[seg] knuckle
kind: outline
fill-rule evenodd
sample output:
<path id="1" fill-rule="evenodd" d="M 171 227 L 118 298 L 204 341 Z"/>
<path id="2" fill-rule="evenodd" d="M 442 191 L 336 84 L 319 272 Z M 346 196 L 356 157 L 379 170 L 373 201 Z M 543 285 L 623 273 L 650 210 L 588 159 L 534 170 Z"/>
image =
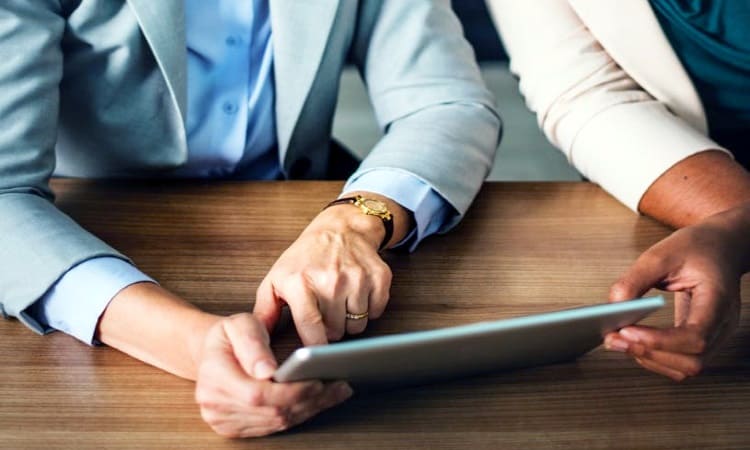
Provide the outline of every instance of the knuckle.
<path id="1" fill-rule="evenodd" d="M 392 272 L 389 266 L 383 262 L 377 266 L 374 272 L 376 277 L 384 283 L 390 284 L 392 280 Z"/>
<path id="2" fill-rule="evenodd" d="M 248 345 L 253 348 L 261 349 L 265 349 L 269 341 L 263 338 L 261 334 L 253 334 L 246 337 Z"/>
<path id="3" fill-rule="evenodd" d="M 245 325 L 246 319 L 243 314 L 235 314 L 226 318 L 224 326 L 234 332 L 238 331 Z"/>
<path id="4" fill-rule="evenodd" d="M 366 282 L 367 276 L 367 272 L 361 265 L 355 265 L 348 269 L 348 276 L 355 285 L 360 285 Z"/>
<path id="5" fill-rule="evenodd" d="M 635 265 L 646 267 L 658 267 L 664 262 L 664 258 L 661 253 L 657 248 L 652 247 L 640 255 L 640 257 L 636 261 Z"/>
<path id="6" fill-rule="evenodd" d="M 304 270 L 295 272 L 287 276 L 287 282 L 291 285 L 296 287 L 299 289 L 307 289 L 311 279 L 316 279 L 322 275 L 313 273 L 310 269 L 304 269 Z"/>
<path id="7" fill-rule="evenodd" d="M 263 346 L 262 345 L 266 344 L 269 340 L 265 327 L 249 313 L 240 313 L 229 317 L 225 327 L 235 336 L 242 336 L 249 341 L 250 344 Z"/>
<path id="8" fill-rule="evenodd" d="M 304 286 L 315 285 L 316 287 L 331 286 L 337 282 L 334 272 L 327 270 L 313 270 L 308 268 L 300 274 L 302 279 L 296 281 Z"/>
<path id="9" fill-rule="evenodd" d="M 313 272 L 308 270 L 294 274 L 290 277 L 286 285 L 292 289 L 287 289 L 287 293 L 293 297 L 284 299 L 291 305 L 295 304 L 303 304 L 314 305 L 316 300 L 320 295 L 324 298 L 333 298 L 334 291 L 335 286 L 330 283 L 327 275 L 317 271 Z"/>
<path id="10" fill-rule="evenodd" d="M 334 299 L 338 297 L 338 293 L 345 285 L 343 277 L 323 276 L 316 279 L 315 291 L 319 296 L 321 300 L 333 301 Z"/>
<path id="11" fill-rule="evenodd" d="M 623 300 L 630 296 L 631 294 L 632 287 L 631 283 L 624 279 L 620 279 L 613 284 L 610 288 L 610 299 L 615 300 Z"/>
<path id="12" fill-rule="evenodd" d="M 323 317 L 320 311 L 317 306 L 308 308 L 301 312 L 300 315 L 299 320 L 304 323 L 312 325 L 323 325 Z"/>

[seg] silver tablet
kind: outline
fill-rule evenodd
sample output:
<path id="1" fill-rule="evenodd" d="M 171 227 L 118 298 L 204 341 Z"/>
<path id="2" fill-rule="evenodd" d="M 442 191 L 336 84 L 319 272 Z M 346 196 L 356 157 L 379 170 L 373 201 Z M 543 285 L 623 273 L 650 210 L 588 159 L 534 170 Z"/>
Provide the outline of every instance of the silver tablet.
<path id="1" fill-rule="evenodd" d="M 347 380 L 355 384 L 374 385 L 391 385 L 410 384 L 495 371 L 553 363 L 574 359 L 601 344 L 603 335 L 638 321 L 664 305 L 664 299 L 659 296 L 622 302 L 602 304 L 520 317 L 439 329 L 355 340 L 327 345 L 304 347 L 295 351 L 277 370 L 274 379 L 280 382 L 286 382 L 310 379 L 333 380 Z"/>

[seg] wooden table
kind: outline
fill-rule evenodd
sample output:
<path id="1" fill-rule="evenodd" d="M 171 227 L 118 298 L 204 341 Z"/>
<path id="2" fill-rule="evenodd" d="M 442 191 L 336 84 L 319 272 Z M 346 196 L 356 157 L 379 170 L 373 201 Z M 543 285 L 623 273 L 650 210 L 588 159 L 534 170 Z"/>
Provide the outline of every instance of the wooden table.
<path id="1" fill-rule="evenodd" d="M 575 362 L 356 397 L 344 405 L 286 433 L 258 440 L 225 440 L 215 435 L 201 420 L 193 400 L 193 384 L 140 363 L 109 348 L 89 348 L 60 333 L 41 338 L 14 321 L 0 322 L 0 448 L 5 449 L 329 449 L 387 449 L 606 448 L 619 449 L 750 448 L 750 325 L 746 303 L 740 332 L 707 373 L 681 384 L 647 373 L 622 355 L 596 350 Z M 609 285 L 640 252 L 669 232 L 665 227 L 630 212 L 594 185 L 583 183 L 487 183 L 464 222 L 450 235 L 428 238 L 414 254 L 391 253 L 386 256 L 394 272 L 391 304 L 384 318 L 371 324 L 366 335 L 372 336 L 474 322 L 601 302 L 605 299 Z M 258 283 L 274 261 L 325 202 L 339 193 L 339 182 L 173 183 L 98 183 L 67 180 L 54 182 L 59 206 L 92 231 L 127 254 L 165 286 L 214 313 L 228 313 L 249 309 Z M 275 337 L 275 349 L 282 360 L 299 343 L 290 327 Z M 650 324 L 669 324 L 671 308 L 648 319 Z M 743 280 L 747 300 L 748 279 Z"/>

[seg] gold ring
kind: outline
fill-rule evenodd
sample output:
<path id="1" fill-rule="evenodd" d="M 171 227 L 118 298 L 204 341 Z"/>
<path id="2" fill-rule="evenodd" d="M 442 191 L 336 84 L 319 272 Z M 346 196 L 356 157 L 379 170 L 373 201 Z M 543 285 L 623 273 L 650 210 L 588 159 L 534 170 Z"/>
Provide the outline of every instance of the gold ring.
<path id="1" fill-rule="evenodd" d="M 346 312 L 346 319 L 351 320 L 359 320 L 364 319 L 368 317 L 369 313 L 366 311 L 367 312 L 359 313 L 354 313 Z"/>

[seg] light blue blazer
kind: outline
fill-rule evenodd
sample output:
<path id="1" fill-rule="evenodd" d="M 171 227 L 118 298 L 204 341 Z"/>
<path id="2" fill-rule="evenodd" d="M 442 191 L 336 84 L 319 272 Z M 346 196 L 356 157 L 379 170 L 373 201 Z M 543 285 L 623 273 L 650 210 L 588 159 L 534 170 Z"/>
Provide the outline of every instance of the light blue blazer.
<path id="1" fill-rule="evenodd" d="M 125 257 L 80 227 L 54 206 L 48 182 L 53 172 L 67 176 L 96 177 L 163 176 L 186 162 L 186 47 L 183 0 L 1 0 L 0 5 L 0 314 L 16 317 L 38 331 L 38 325 L 22 312 L 74 265 L 95 256 Z M 356 64 L 364 78 L 380 125 L 386 133 L 353 176 L 378 168 L 394 168 L 410 172 L 431 185 L 462 215 L 476 194 L 493 161 L 500 127 L 492 96 L 483 85 L 473 55 L 447 0 L 270 0 L 274 44 L 277 137 L 284 173 L 297 178 L 322 178 L 327 168 L 331 128 L 341 71 L 346 59 Z"/>

